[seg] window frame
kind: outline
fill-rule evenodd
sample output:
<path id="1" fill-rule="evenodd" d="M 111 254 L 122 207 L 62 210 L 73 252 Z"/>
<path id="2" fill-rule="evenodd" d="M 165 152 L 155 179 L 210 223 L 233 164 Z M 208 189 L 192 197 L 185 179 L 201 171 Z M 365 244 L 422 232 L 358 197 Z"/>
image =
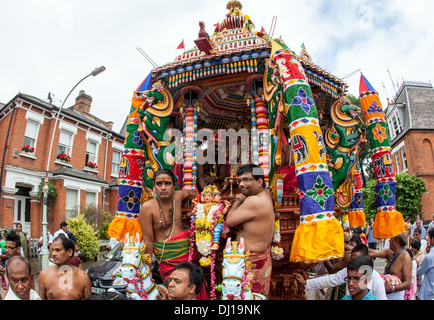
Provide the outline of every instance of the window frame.
<path id="1" fill-rule="evenodd" d="M 77 215 L 80 205 L 79 203 L 80 199 L 80 190 L 78 189 L 70 188 L 66 188 L 65 193 L 65 219 L 69 217 L 73 217 Z M 68 191 L 77 193 L 76 194 L 76 197 L 75 206 L 69 207 L 70 204 L 68 202 Z M 74 213 L 71 212 L 74 211 Z"/>

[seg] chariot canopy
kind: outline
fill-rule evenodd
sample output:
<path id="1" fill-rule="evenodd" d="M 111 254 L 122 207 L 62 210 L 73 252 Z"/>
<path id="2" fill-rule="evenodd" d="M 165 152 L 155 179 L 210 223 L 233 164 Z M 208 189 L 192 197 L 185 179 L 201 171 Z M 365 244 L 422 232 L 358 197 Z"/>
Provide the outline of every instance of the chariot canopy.
<path id="1" fill-rule="evenodd" d="M 141 231 L 138 219 L 141 203 L 153 197 L 153 175 L 158 169 L 166 168 L 173 171 L 177 177 L 177 188 L 198 189 L 198 175 L 203 174 L 200 166 L 206 167 L 206 173 L 214 177 L 219 175 L 216 165 L 224 164 L 224 180 L 210 179 L 219 184 L 224 196 L 232 197 L 236 182 L 228 183 L 240 166 L 249 163 L 257 164 L 263 168 L 267 187 L 272 191 L 276 212 L 287 213 L 281 168 L 291 165 L 295 173 L 298 192 L 294 195 L 300 211 L 291 211 L 297 222 L 279 226 L 293 231 L 281 234 L 286 242 L 285 258 L 292 262 L 314 263 L 344 256 L 344 228 L 334 212 L 337 206 L 348 212 L 349 226 L 365 225 L 358 158 L 358 154 L 366 138 L 365 126 L 360 108 L 352 105 L 346 97 L 347 86 L 345 82 L 314 63 L 304 44 L 298 54 L 291 50 L 282 39 L 272 38 L 263 28 L 255 25 L 250 17 L 242 12 L 242 4 L 238 1 L 228 1 L 227 6 L 228 12 L 218 24 L 198 20 L 198 35 L 194 47 L 185 51 L 170 62 L 154 68 L 134 92 L 126 127 L 124 151 L 121 162 L 118 187 L 119 197 L 117 214 L 109 228 L 109 236 L 122 239 L 127 232 L 134 234 Z M 284 150 L 290 150 L 289 157 Z"/>

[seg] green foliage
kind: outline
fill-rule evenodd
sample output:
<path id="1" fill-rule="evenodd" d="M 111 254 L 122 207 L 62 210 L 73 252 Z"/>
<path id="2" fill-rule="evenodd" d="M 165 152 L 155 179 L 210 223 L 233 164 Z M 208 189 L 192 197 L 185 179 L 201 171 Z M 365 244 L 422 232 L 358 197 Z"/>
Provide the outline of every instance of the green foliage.
<path id="1" fill-rule="evenodd" d="M 77 243 L 80 247 L 80 251 L 86 256 L 86 258 L 92 259 L 96 257 L 99 253 L 100 249 L 97 233 L 93 230 L 92 226 L 87 223 L 83 213 L 75 217 L 67 218 L 68 228 L 78 239 Z"/>
<path id="2" fill-rule="evenodd" d="M 92 226 L 94 230 L 97 234 L 99 239 L 109 239 L 108 233 L 108 229 L 110 224 L 114 216 L 100 208 L 90 205 L 81 209 L 82 214 L 83 214 L 87 223 Z"/>
<path id="3" fill-rule="evenodd" d="M 426 185 L 426 181 L 414 175 L 410 175 L 406 173 L 398 173 L 396 176 L 397 181 L 396 200 L 396 206 L 397 210 L 401 212 L 405 217 L 410 216 L 413 222 L 415 220 L 417 215 L 423 212 L 421 209 L 423 205 L 420 201 L 423 193 L 427 191 Z"/>
<path id="4" fill-rule="evenodd" d="M 55 201 L 57 197 L 57 193 L 55 185 L 51 183 L 48 183 L 47 203 L 48 206 L 51 206 Z M 44 194 L 43 193 L 44 182 L 41 182 L 38 186 L 38 191 L 36 196 L 37 200 L 42 201 L 43 199 Z"/>
<path id="5" fill-rule="evenodd" d="M 404 217 L 408 216 L 414 221 L 417 215 L 423 212 L 421 200 L 423 193 L 427 191 L 425 180 L 422 179 L 414 175 L 410 175 L 407 173 L 398 173 L 396 176 L 397 182 L 395 198 L 397 211 L 401 212 Z M 375 217 L 377 210 L 375 187 L 376 183 L 375 180 L 370 180 L 363 189 L 363 198 L 365 215 L 367 219 Z"/>
<path id="6" fill-rule="evenodd" d="M 375 189 L 376 181 L 374 180 L 369 180 L 366 185 L 363 189 L 363 203 L 366 220 L 368 220 L 372 217 L 375 217 L 377 211 L 376 198 L 376 194 Z"/>

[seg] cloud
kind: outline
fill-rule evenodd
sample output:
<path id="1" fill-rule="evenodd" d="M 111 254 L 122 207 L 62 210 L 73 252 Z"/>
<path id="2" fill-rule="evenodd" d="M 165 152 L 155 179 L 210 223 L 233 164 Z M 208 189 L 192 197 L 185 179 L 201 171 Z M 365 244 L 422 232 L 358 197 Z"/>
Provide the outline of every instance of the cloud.
<path id="1" fill-rule="evenodd" d="M 153 66 L 135 49 L 140 46 L 159 66 L 172 61 L 183 51 L 175 49 L 183 38 L 187 49 L 192 48 L 199 30 L 198 21 L 204 21 L 208 33 L 212 33 L 214 24 L 225 19 L 227 0 L 209 1 L 153 1 L 51 0 L 41 1 L 1 1 L 0 40 L 2 47 L 0 54 L 0 102 L 7 102 L 20 91 L 45 99 L 50 91 L 59 105 L 73 86 L 94 68 L 104 65 L 108 70 L 83 82 L 69 98 L 66 105 L 71 106 L 80 89 L 84 90 L 93 97 L 91 112 L 106 121 L 114 121 L 114 130 L 119 130 L 128 114 L 133 92 L 151 70 Z M 394 89 L 390 80 L 388 69 L 396 86 L 403 80 L 429 81 L 433 74 L 432 53 L 433 31 L 430 14 L 434 11 L 434 2 L 419 0 L 411 3 L 401 0 L 354 1 L 334 0 L 276 1 L 244 0 L 242 12 L 250 17 L 259 30 L 262 26 L 269 32 L 273 16 L 277 18 L 274 37 L 281 37 L 298 54 L 304 42 L 314 62 L 332 74 L 342 77 L 360 68 L 380 94 L 384 105 L 387 99 L 393 97 Z M 358 96 L 359 74 L 347 79 L 350 93 Z"/>

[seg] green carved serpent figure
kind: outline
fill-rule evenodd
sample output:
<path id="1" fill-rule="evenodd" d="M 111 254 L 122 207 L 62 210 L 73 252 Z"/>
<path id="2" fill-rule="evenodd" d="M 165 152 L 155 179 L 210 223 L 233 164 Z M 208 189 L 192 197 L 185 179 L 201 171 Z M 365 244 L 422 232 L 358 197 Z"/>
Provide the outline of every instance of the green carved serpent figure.
<path id="1" fill-rule="evenodd" d="M 354 105 L 345 97 L 342 97 L 332 104 L 331 111 L 332 123 L 329 129 L 326 130 L 325 137 L 325 141 L 327 152 L 327 162 L 329 170 L 332 175 L 336 203 L 342 208 L 348 208 L 351 203 L 354 184 L 354 175 L 357 165 L 360 152 L 364 142 L 366 142 L 366 135 L 364 122 L 360 117 L 361 108 Z"/>
<path id="2" fill-rule="evenodd" d="M 264 75 L 264 95 L 267 102 L 268 110 L 268 115 L 270 134 L 269 142 L 271 146 L 270 155 L 270 166 L 269 177 L 272 177 L 274 172 L 274 167 L 277 165 L 281 165 L 281 156 L 279 148 L 280 147 L 279 142 L 282 143 L 282 138 L 278 129 L 283 127 L 278 125 L 280 125 L 281 117 L 285 113 L 284 102 L 282 95 L 283 89 L 283 85 L 282 80 L 279 74 L 279 69 L 276 63 L 272 60 L 268 60 L 266 64 L 266 69 Z"/>
<path id="3" fill-rule="evenodd" d="M 171 144 L 171 136 L 168 127 L 170 116 L 173 110 L 173 100 L 169 91 L 163 87 L 160 80 L 153 85 L 151 89 L 140 93 L 139 97 L 143 100 L 143 104 L 138 110 L 140 122 L 138 130 L 145 145 L 146 149 L 145 155 L 146 159 L 144 166 L 143 179 L 145 186 L 151 189 L 153 188 L 153 181 L 154 173 L 159 170 L 164 168 L 172 171 L 175 161 L 175 148 L 168 148 Z"/>

